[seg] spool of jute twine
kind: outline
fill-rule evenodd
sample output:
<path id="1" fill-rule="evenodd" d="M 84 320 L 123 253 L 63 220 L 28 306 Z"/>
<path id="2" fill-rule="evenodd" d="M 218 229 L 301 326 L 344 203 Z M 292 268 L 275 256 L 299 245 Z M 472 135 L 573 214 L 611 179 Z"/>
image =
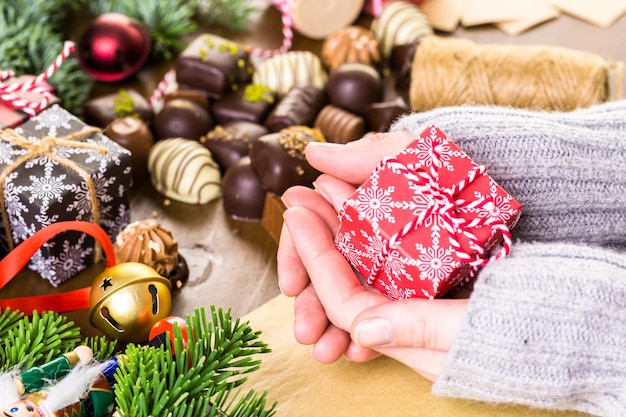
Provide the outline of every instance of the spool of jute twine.
<path id="1" fill-rule="evenodd" d="M 569 111 L 620 98 L 621 94 L 623 66 L 621 62 L 609 62 L 596 54 L 560 47 L 539 45 L 535 46 L 489 44 L 481 45 L 466 39 L 431 36 L 421 40 L 416 50 L 412 65 L 409 96 L 411 106 L 414 110 L 423 111 L 438 107 L 460 105 L 496 105 L 537 110 L 550 110 Z"/>

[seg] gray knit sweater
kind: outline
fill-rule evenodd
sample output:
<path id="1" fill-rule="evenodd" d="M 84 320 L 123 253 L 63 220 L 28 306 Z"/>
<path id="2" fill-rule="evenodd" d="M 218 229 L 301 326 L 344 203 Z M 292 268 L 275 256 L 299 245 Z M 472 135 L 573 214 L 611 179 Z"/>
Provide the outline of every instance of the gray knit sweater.
<path id="1" fill-rule="evenodd" d="M 488 173 L 523 205 L 523 214 L 513 233 L 515 240 L 511 255 L 482 270 L 475 285 L 464 324 L 452 347 L 445 367 L 433 387 L 434 394 L 494 402 L 517 403 L 543 408 L 582 411 L 601 416 L 626 416 L 626 101 L 618 101 L 568 113 L 549 113 L 499 107 L 468 106 L 443 108 L 405 116 L 397 121 L 391 130 L 407 129 L 416 135 L 433 122 L 476 162 L 486 165 Z"/>

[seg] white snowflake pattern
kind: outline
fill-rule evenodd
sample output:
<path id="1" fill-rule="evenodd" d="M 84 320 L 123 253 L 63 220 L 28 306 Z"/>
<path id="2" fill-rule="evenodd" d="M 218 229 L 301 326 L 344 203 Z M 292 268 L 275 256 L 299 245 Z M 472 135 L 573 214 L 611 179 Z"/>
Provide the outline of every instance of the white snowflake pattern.
<path id="1" fill-rule="evenodd" d="M 415 248 L 419 251 L 419 255 L 410 262 L 420 270 L 420 279 L 430 281 L 436 284 L 445 279 L 451 274 L 458 265 L 458 261 L 454 258 L 454 250 L 450 247 L 441 247 L 437 244 L 426 246 L 417 243 Z"/>
<path id="2" fill-rule="evenodd" d="M 79 272 L 86 268 L 85 260 L 90 259 L 90 256 L 93 252 L 93 247 L 85 247 L 86 234 L 82 234 L 75 244 L 71 244 L 69 240 L 64 240 L 62 245 L 63 251 L 56 256 L 49 257 L 48 267 L 56 271 L 52 284 L 56 286 L 74 276 Z"/>
<path id="3" fill-rule="evenodd" d="M 63 199 L 64 193 L 72 188 L 72 184 L 66 184 L 66 174 L 62 174 L 58 176 L 47 175 L 40 177 L 31 175 L 29 178 L 32 184 L 28 186 L 19 186 L 17 188 L 20 193 L 25 192 L 29 196 L 28 200 L 31 204 L 36 200 L 41 200 L 45 205 L 49 205 L 51 201 L 61 202 Z"/>
<path id="4" fill-rule="evenodd" d="M 357 249 L 352 241 L 352 237 L 356 236 L 355 235 L 355 231 L 350 230 L 346 232 L 341 232 L 336 235 L 334 243 L 335 243 L 335 246 L 338 250 L 354 268 L 359 269 L 359 266 L 362 266 L 361 256 L 362 256 L 361 252 Z"/>
<path id="5" fill-rule="evenodd" d="M 359 220 L 365 219 L 371 221 L 385 220 L 390 223 L 394 223 L 395 219 L 392 215 L 394 204 L 394 200 L 392 196 L 395 190 L 395 186 L 390 186 L 386 188 L 379 188 L 378 179 L 373 175 L 370 186 L 359 188 L 355 196 L 350 200 L 348 204 L 355 208 L 359 214 Z"/>
<path id="6" fill-rule="evenodd" d="M 0 139 L 0 162 L 3 164 L 8 164 L 14 161 L 17 155 L 21 155 L 27 151 L 21 149 L 17 149 L 12 145 L 8 142 Z"/>
<path id="7" fill-rule="evenodd" d="M 425 132 L 421 134 L 415 145 L 407 148 L 403 151 L 407 154 L 414 155 L 418 162 L 415 166 L 415 168 L 436 166 L 438 168 L 444 168 L 450 171 L 454 171 L 454 166 L 451 162 L 452 158 L 467 157 L 464 153 L 452 146 L 444 134 L 437 127 L 432 126 Z"/>
<path id="8" fill-rule="evenodd" d="M 57 137 L 59 128 L 67 129 L 69 131 L 72 127 L 71 121 L 79 120 L 56 104 L 40 113 L 36 118 L 30 120 L 37 120 L 34 128 L 35 130 L 42 131 L 44 136 L 48 136 Z"/>
<path id="9" fill-rule="evenodd" d="M 474 191 L 474 196 L 477 201 L 481 201 L 486 200 L 485 204 L 478 205 L 477 207 L 471 208 L 468 211 L 473 213 L 476 217 L 484 219 L 495 219 L 497 224 L 505 223 L 511 219 L 514 216 L 515 212 L 511 203 L 513 199 L 509 194 L 503 195 L 499 193 L 497 184 L 492 180 L 490 180 L 490 186 L 489 195 L 484 195 L 478 191 Z"/>

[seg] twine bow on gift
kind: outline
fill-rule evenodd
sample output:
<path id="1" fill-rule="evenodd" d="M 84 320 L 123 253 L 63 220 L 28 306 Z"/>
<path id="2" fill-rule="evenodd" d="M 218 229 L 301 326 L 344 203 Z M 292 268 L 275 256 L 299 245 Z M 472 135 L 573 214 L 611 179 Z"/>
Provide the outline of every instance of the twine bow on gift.
<path id="1" fill-rule="evenodd" d="M 66 41 L 62 51 L 55 60 L 43 73 L 32 79 L 24 82 L 8 84 L 4 83 L 8 78 L 15 76 L 15 72 L 8 70 L 0 71 L 0 101 L 4 102 L 15 108 L 20 109 L 31 117 L 47 107 L 54 98 L 52 94 L 42 84 L 51 76 L 52 76 L 69 55 L 75 50 L 75 44 L 70 41 Z M 41 95 L 40 101 L 32 101 L 17 95 L 20 92 L 32 92 Z"/>
<path id="2" fill-rule="evenodd" d="M 26 151 L 0 172 L 0 190 L 3 190 L 6 177 L 18 167 L 27 161 L 43 156 L 77 173 L 87 184 L 92 209 L 93 223 L 98 224 L 100 215 L 96 187 L 89 173 L 75 162 L 53 153 L 56 147 L 66 147 L 92 150 L 104 155 L 110 152 L 107 148 L 96 144 L 76 141 L 76 140 L 101 131 L 93 126 L 86 129 L 61 138 L 45 137 L 37 142 L 30 141 L 12 129 L 0 130 L 0 139 L 26 150 Z M 13 249 L 14 244 L 8 220 L 4 190 L 0 194 L 0 207 L 4 220 L 5 233 L 8 241 L 9 249 Z M 96 262 L 100 259 L 99 251 L 96 251 Z"/>
<path id="3" fill-rule="evenodd" d="M 432 163 L 429 170 L 422 167 L 411 169 L 394 157 L 386 158 L 381 161 L 380 167 L 386 166 L 396 173 L 400 174 L 422 194 L 428 202 L 426 208 L 422 211 L 396 233 L 391 236 L 373 261 L 370 274 L 366 281 L 371 286 L 389 255 L 400 243 L 404 237 L 424 224 L 425 220 L 432 216 L 438 216 L 444 228 L 449 234 L 449 242 L 456 252 L 456 256 L 471 267 L 470 278 L 479 267 L 485 266 L 510 253 L 511 236 L 508 226 L 503 223 L 496 223 L 498 219 L 492 216 L 476 218 L 469 220 L 459 216 L 459 212 L 483 208 L 494 203 L 492 197 L 486 197 L 470 202 L 454 197 L 485 172 L 485 166 L 481 165 L 470 170 L 466 178 L 449 188 L 442 187 L 438 180 L 438 174 L 436 168 L 443 166 L 437 144 L 433 144 L 431 151 Z M 471 229 L 483 226 L 491 226 L 493 230 L 501 230 L 503 241 L 501 250 L 495 255 L 485 257 L 485 251 L 478 238 L 472 233 Z M 460 241 L 460 236 L 464 236 L 468 242 L 468 250 L 463 248 Z"/>

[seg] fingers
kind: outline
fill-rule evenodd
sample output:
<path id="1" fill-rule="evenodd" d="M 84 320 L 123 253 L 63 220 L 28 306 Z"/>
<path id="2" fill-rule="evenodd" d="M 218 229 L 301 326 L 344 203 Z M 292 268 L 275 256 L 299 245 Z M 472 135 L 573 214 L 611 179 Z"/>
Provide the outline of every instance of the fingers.
<path id="1" fill-rule="evenodd" d="M 290 234 L 285 224 L 283 224 L 279 240 L 279 244 L 277 252 L 277 266 L 278 284 L 282 293 L 288 296 L 296 296 L 302 292 L 309 282 L 308 274 L 297 253 Z"/>
<path id="2" fill-rule="evenodd" d="M 350 343 L 350 335 L 344 331 L 331 324 L 329 324 L 326 330 L 315 344 L 312 351 L 312 355 L 315 360 L 321 363 L 331 363 L 335 362 L 342 357 L 347 348 Z"/>
<path id="3" fill-rule="evenodd" d="M 346 145 L 318 142 L 312 142 L 308 144 L 305 151 L 308 162 L 315 168 L 322 172 L 329 174 L 352 184 L 361 184 L 370 176 L 384 156 L 394 156 L 415 139 L 409 131 L 399 131 L 397 132 L 368 135 L 359 140 L 350 142 Z"/>
<path id="4" fill-rule="evenodd" d="M 377 304 L 388 300 L 385 296 L 367 290 L 362 286 L 350 265 L 339 251 L 335 248 L 332 234 L 324 220 L 311 210 L 303 207 L 291 207 L 285 211 L 284 216 L 285 223 L 291 236 L 305 236 L 309 238 L 294 240 L 296 250 L 308 272 L 311 281 L 330 321 L 338 327 L 344 330 L 349 330 L 355 317 L 363 310 Z"/>
<path id="5" fill-rule="evenodd" d="M 325 331 L 329 323 L 324 310 L 314 289 L 310 284 L 295 298 L 294 307 L 294 334 L 297 341 L 302 344 L 311 345 L 317 342 Z"/>
<path id="6" fill-rule="evenodd" d="M 384 348 L 414 348 L 444 352 L 448 351 L 460 327 L 466 312 L 468 300 L 464 299 L 441 299 L 437 300 L 409 299 L 378 305 L 362 312 L 355 320 L 351 332 L 354 342 L 364 348 L 372 348 L 382 352 Z"/>
<path id="7" fill-rule="evenodd" d="M 344 202 L 353 195 L 356 190 L 354 186 L 344 181 L 340 180 L 335 177 L 325 174 L 321 174 L 316 180 L 314 184 L 316 190 L 334 209 L 338 214 L 342 210 Z"/>
<path id="8" fill-rule="evenodd" d="M 296 296 L 308 285 L 309 279 L 308 274 L 295 249 L 292 237 L 285 225 L 283 225 L 277 255 L 277 267 L 279 287 L 284 294 L 288 296 Z M 310 188 L 299 186 L 290 188 L 282 195 L 282 199 L 287 207 L 294 206 L 300 206 L 309 208 L 319 215 L 326 223 L 331 230 L 336 231 L 339 225 L 337 214 L 321 195 Z"/>

